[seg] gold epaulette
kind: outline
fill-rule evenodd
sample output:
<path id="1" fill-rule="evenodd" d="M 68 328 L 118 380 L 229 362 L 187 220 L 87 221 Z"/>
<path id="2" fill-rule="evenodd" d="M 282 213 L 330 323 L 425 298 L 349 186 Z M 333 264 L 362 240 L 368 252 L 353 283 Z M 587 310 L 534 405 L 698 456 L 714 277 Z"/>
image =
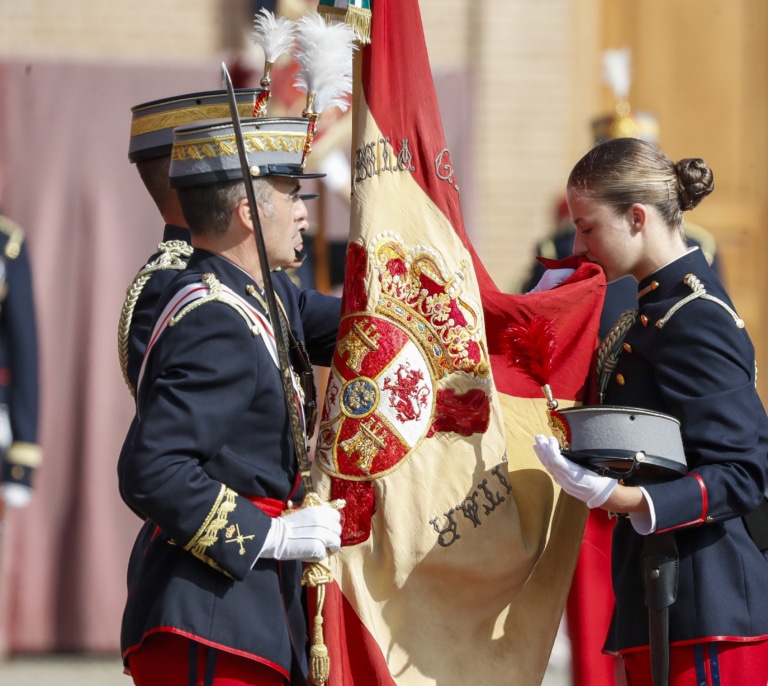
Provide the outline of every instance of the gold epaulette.
<path id="1" fill-rule="evenodd" d="M 673 315 L 686 305 L 694 300 L 701 299 L 707 300 L 718 305 L 730 314 L 738 328 L 744 328 L 744 322 L 738 315 L 733 308 L 721 299 L 708 294 L 705 287 L 701 282 L 699 278 L 693 274 L 689 273 L 684 277 L 683 282 L 691 288 L 691 294 L 682 298 L 670 308 L 664 316 L 655 323 L 657 328 L 663 328 Z"/>
<path id="2" fill-rule="evenodd" d="M 249 312 L 244 304 L 223 295 L 222 285 L 218 278 L 212 273 L 207 273 L 202 276 L 202 281 L 208 288 L 208 294 L 195 300 L 187 305 L 176 315 L 169 320 L 168 326 L 175 326 L 187 314 L 208 302 L 220 302 L 229 306 L 243 318 L 252 334 L 255 336 L 260 335 L 260 330 L 254 321 L 253 316 Z"/>
<path id="3" fill-rule="evenodd" d="M 127 375 L 128 353 L 128 346 L 133 315 L 139 297 L 152 275 L 159 271 L 168 269 L 182 271 L 188 266 L 182 258 L 188 258 L 193 253 L 193 247 L 184 241 L 178 240 L 172 240 L 158 244 L 159 256 L 145 265 L 137 274 L 127 290 L 126 296 L 122 309 L 118 329 L 118 353 L 122 374 L 132 396 L 136 393 Z"/>
<path id="4" fill-rule="evenodd" d="M 19 255 L 21 250 L 21 246 L 24 240 L 24 232 L 20 226 L 6 217 L 0 215 L 0 231 L 8 236 L 8 240 L 3 251 L 5 257 L 9 259 L 16 259 Z"/>

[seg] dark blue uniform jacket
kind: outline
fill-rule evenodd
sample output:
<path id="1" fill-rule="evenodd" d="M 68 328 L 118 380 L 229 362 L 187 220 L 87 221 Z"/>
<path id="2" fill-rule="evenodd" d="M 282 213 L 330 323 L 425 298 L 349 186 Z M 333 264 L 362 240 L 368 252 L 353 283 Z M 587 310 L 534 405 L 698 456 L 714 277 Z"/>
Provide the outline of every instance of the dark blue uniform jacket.
<path id="1" fill-rule="evenodd" d="M 297 684 L 304 683 L 307 626 L 302 607 L 301 563 L 260 559 L 252 566 L 264 542 L 271 519 L 247 497 L 301 501 L 292 435 L 278 369 L 260 335 L 254 335 L 241 313 L 226 303 L 211 298 L 190 309 L 176 324 L 165 329 L 149 352 L 137 394 L 138 423 L 119 461 L 121 493 L 129 506 L 148 519 L 133 548 L 128 573 L 128 598 L 123 619 L 122 648 L 124 656 L 137 647 L 147 635 L 158 630 L 175 632 L 273 666 Z M 340 300 L 317 292 L 298 289 L 283 272 L 275 272 L 272 279 L 296 338 L 305 342 L 313 364 L 330 365 L 340 316 Z M 204 274 L 211 274 L 259 309 L 260 305 L 247 291 L 254 283 L 247 274 L 223 258 L 198 249 L 158 305 L 158 314 L 173 294 L 189 283 L 200 283 Z"/>
<path id="2" fill-rule="evenodd" d="M 670 609 L 670 644 L 712 640 L 768 638 L 768 560 L 748 535 L 742 517 L 758 507 L 766 488 L 766 468 L 768 464 L 768 419 L 755 387 L 756 368 L 753 346 L 729 298 L 699 249 L 695 249 L 639 283 L 638 317 L 624 339 L 624 346 L 606 390 L 605 404 L 639 407 L 671 414 L 680 420 L 688 475 L 646 486 L 657 516 L 656 533 L 674 531 L 680 558 L 678 598 Z M 629 519 L 620 519 L 613 536 L 612 569 L 616 606 L 605 649 L 620 651 L 648 645 L 648 612 L 645 608 L 641 560 L 643 537 L 635 532 Z"/>

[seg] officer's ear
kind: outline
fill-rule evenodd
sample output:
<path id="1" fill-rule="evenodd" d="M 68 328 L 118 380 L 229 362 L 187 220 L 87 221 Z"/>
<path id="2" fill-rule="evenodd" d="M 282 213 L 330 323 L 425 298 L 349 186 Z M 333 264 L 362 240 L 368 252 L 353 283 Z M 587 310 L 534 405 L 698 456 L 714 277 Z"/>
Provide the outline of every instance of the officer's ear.
<path id="1" fill-rule="evenodd" d="M 248 198 L 243 196 L 238 202 L 235 208 L 235 215 L 239 223 L 252 233 L 254 229 Z"/>

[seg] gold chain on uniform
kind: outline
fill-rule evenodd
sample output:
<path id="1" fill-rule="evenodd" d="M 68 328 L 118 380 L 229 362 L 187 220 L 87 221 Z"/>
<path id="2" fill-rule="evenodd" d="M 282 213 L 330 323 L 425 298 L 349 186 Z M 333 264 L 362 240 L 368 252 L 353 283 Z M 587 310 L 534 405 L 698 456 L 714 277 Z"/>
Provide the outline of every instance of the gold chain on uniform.
<path id="1" fill-rule="evenodd" d="M 146 284 L 155 272 L 165 269 L 180 271 L 186 269 L 187 263 L 182 259 L 191 256 L 194 248 L 183 240 L 172 240 L 158 244 L 159 255 L 138 272 L 132 283 L 127 290 L 118 327 L 118 354 L 122 373 L 126 384 L 132 396 L 136 393 L 127 374 L 128 356 L 128 346 L 133 315 L 138 299 Z"/>
<path id="2" fill-rule="evenodd" d="M 600 344 L 598 349 L 597 362 L 598 393 L 599 403 L 603 404 L 607 384 L 616 367 L 622 348 L 621 344 L 624 338 L 637 319 L 638 309 L 630 309 L 621 314 L 618 320 Z"/>

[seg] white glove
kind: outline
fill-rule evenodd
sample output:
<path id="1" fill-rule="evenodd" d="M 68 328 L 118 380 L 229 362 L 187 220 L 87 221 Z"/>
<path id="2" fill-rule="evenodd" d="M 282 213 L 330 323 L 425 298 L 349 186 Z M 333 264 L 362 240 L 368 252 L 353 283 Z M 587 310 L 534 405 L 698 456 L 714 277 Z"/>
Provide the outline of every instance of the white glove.
<path id="1" fill-rule="evenodd" d="M 583 502 L 590 508 L 600 507 L 607 500 L 619 481 L 613 478 L 602 476 L 565 458 L 561 453 L 558 441 L 555 437 L 547 437 L 543 435 L 536 435 L 534 449 L 540 461 L 556 482 L 564 491 Z"/>
<path id="2" fill-rule="evenodd" d="M 340 512 L 328 505 L 311 506 L 296 510 L 286 515 L 274 518 L 259 557 L 281 560 L 301 560 L 307 562 L 317 562 L 338 551 L 341 545 L 341 529 Z"/>
<path id="3" fill-rule="evenodd" d="M 534 288 L 527 292 L 529 294 L 549 290 L 559 285 L 573 274 L 576 269 L 568 268 L 559 268 L 557 269 L 550 269 L 546 270 L 539 281 L 534 287 Z"/>
<path id="4" fill-rule="evenodd" d="M 10 508 L 22 508 L 27 506 L 31 501 L 33 492 L 32 489 L 24 485 L 10 482 L 2 484 L 1 489 L 3 503 Z"/>

